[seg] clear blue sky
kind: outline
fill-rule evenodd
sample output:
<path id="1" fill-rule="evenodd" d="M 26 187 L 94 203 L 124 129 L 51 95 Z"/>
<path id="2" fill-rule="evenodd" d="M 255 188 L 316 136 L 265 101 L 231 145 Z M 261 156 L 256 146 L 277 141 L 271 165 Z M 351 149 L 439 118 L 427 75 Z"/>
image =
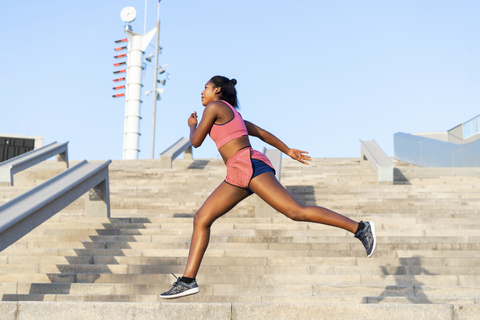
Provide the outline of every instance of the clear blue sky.
<path id="1" fill-rule="evenodd" d="M 360 157 L 359 140 L 375 139 L 388 155 L 393 156 L 393 133 L 443 131 L 480 114 L 480 49 L 478 33 L 480 29 L 480 1 L 472 1 L 322 1 L 224 0 L 186 1 L 162 0 L 160 5 L 162 54 L 159 63 L 169 63 L 171 76 L 157 110 L 156 156 L 182 136 L 188 137 L 187 119 L 192 111 L 203 112 L 200 95 L 206 80 L 217 74 L 235 78 L 243 117 L 272 132 L 290 146 L 309 151 L 313 157 Z M 91 1 L 30 1 L 3 2 L 3 36 L 0 53 L 0 133 L 39 135 L 45 137 L 45 143 L 69 141 L 70 160 L 122 159 L 125 98 L 113 99 L 114 41 L 125 37 L 124 23 L 120 18 L 121 8 L 134 6 L 139 14 L 132 24 L 134 32 L 143 33 L 145 0 Z M 143 97 L 139 159 L 150 159 L 152 98 Z M 204 145 L 194 151 L 194 158 L 215 158 L 218 153 L 208 136 Z M 148 0 L 147 31 L 155 27 L 157 1 Z M 143 80 L 144 90 L 153 88 L 153 71 L 149 67 Z M 252 138 L 254 147 L 261 150 L 263 143 Z M 153 53 L 153 46 L 149 46 L 145 55 Z"/>

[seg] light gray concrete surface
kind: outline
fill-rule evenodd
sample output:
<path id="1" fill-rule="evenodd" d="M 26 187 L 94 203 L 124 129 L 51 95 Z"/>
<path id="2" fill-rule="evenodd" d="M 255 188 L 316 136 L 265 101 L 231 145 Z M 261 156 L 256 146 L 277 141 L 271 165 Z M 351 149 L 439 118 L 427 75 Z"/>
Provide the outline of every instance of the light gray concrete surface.
<path id="1" fill-rule="evenodd" d="M 255 217 L 258 218 L 275 218 L 278 212 L 274 209 L 263 200 L 258 195 L 254 194 L 253 197 L 254 197 L 255 209 Z"/>
<path id="2" fill-rule="evenodd" d="M 124 320 L 131 319 L 140 320 L 163 319 L 180 319 L 184 320 L 193 319 L 199 319 L 220 320 L 231 319 L 231 304 L 213 304 L 203 303 L 181 304 L 137 303 L 83 302 L 18 302 L 17 318 L 11 318 L 17 320 L 50 320 L 54 319 L 85 320 L 109 320 L 113 319 L 118 320 Z"/>
<path id="3" fill-rule="evenodd" d="M 354 320 L 365 319 L 385 320 L 408 319 L 434 319 L 441 320 L 454 319 L 454 309 L 452 305 L 386 305 L 318 304 L 232 304 L 232 320 L 258 320 L 273 319 L 277 320 L 312 319 L 350 319 Z M 473 314 L 478 314 L 480 308 L 473 308 Z"/>
<path id="4" fill-rule="evenodd" d="M 381 305 L 357 304 L 295 304 L 215 303 L 138 303 L 124 302 L 120 303 L 110 302 L 50 302 L 0 302 L 0 320 L 20 320 L 67 319 L 71 320 L 82 319 L 96 320 L 125 319 L 177 319 L 188 320 L 192 319 L 225 320 L 258 320 L 273 319 L 277 320 L 312 319 L 374 319 L 378 320 L 423 319 L 449 320 L 480 319 L 480 305 L 423 304 L 405 305 L 385 304 Z"/>
<path id="5" fill-rule="evenodd" d="M 16 320 L 16 314 L 18 308 L 17 303 L 18 302 L 0 302 L 0 319 L 3 320 Z"/>
<path id="6" fill-rule="evenodd" d="M 477 305 L 454 305 L 454 318 L 452 319 L 459 320 L 467 320 L 480 319 L 480 305 L 476 304 Z"/>

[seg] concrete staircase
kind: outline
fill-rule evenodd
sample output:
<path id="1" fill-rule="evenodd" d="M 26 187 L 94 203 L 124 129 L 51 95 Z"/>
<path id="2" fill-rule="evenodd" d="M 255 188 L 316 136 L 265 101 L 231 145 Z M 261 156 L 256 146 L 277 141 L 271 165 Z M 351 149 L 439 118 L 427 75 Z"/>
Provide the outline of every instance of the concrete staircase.
<path id="1" fill-rule="evenodd" d="M 314 159 L 309 167 L 284 158 L 282 169 L 282 183 L 304 205 L 316 204 L 327 207 L 357 220 L 372 220 L 376 222 L 378 243 L 375 255 L 368 259 L 360 242 L 342 230 L 315 224 L 293 222 L 279 214 L 274 218 L 255 219 L 253 196 L 247 199 L 213 225 L 210 245 L 197 278 L 201 289 L 200 294 L 171 301 L 158 298 L 158 294 L 169 289 L 175 279 L 169 273 L 182 274 L 186 263 L 194 213 L 214 188 L 224 179 L 225 169 L 222 160 L 175 160 L 173 170 L 157 169 L 156 160 L 114 161 L 110 166 L 110 179 L 112 218 L 84 218 L 83 198 L 77 201 L 0 254 L 0 292 L 3 301 L 126 302 L 160 302 L 168 304 L 201 303 L 205 305 L 244 304 L 265 308 L 271 304 L 295 309 L 292 305 L 304 305 L 327 315 L 331 305 L 344 306 L 340 310 L 365 304 L 396 306 L 402 310 L 417 310 L 413 304 L 459 305 L 471 314 L 480 316 L 480 195 L 480 168 L 419 168 L 398 162 L 395 171 L 395 185 L 377 185 L 374 171 L 360 169 L 359 159 Z M 0 202 L 4 202 L 60 172 L 47 162 L 15 176 L 15 187 L 0 187 Z M 448 316 L 462 314 L 457 307 L 451 307 Z M 386 311 L 372 308 L 373 315 Z M 256 318 L 244 310 L 250 319 Z M 328 309 L 318 309 L 319 304 Z"/>

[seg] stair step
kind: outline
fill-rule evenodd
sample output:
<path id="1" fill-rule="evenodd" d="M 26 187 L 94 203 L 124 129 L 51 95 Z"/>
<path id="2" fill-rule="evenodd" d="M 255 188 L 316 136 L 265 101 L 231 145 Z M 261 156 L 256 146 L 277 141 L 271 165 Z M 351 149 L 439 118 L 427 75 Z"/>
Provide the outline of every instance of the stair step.
<path id="1" fill-rule="evenodd" d="M 214 286 L 208 285 L 200 285 L 202 295 L 229 296 L 262 296 L 305 297 L 352 297 L 428 297 L 446 298 L 451 297 L 475 297 L 480 295 L 480 288 L 476 287 L 412 285 L 392 285 L 386 286 L 365 285 L 361 286 L 349 285 L 303 285 L 299 284 L 293 285 L 284 284 L 276 285 L 215 284 Z M 2 294 L 40 294 L 97 295 L 155 295 L 170 290 L 171 284 L 125 284 L 85 283 L 37 283 L 31 284 L 19 283 L 14 286 L 2 286 Z"/>

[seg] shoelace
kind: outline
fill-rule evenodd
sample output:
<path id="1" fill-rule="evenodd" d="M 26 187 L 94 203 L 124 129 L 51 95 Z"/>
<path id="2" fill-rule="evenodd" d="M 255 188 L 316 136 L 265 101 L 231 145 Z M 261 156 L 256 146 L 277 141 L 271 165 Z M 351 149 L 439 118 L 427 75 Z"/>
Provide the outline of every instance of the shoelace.
<path id="1" fill-rule="evenodd" d="M 171 273 L 176 279 L 176 280 L 173 284 L 174 287 L 180 280 L 180 278 L 176 276 L 174 275 L 176 274 Z"/>

